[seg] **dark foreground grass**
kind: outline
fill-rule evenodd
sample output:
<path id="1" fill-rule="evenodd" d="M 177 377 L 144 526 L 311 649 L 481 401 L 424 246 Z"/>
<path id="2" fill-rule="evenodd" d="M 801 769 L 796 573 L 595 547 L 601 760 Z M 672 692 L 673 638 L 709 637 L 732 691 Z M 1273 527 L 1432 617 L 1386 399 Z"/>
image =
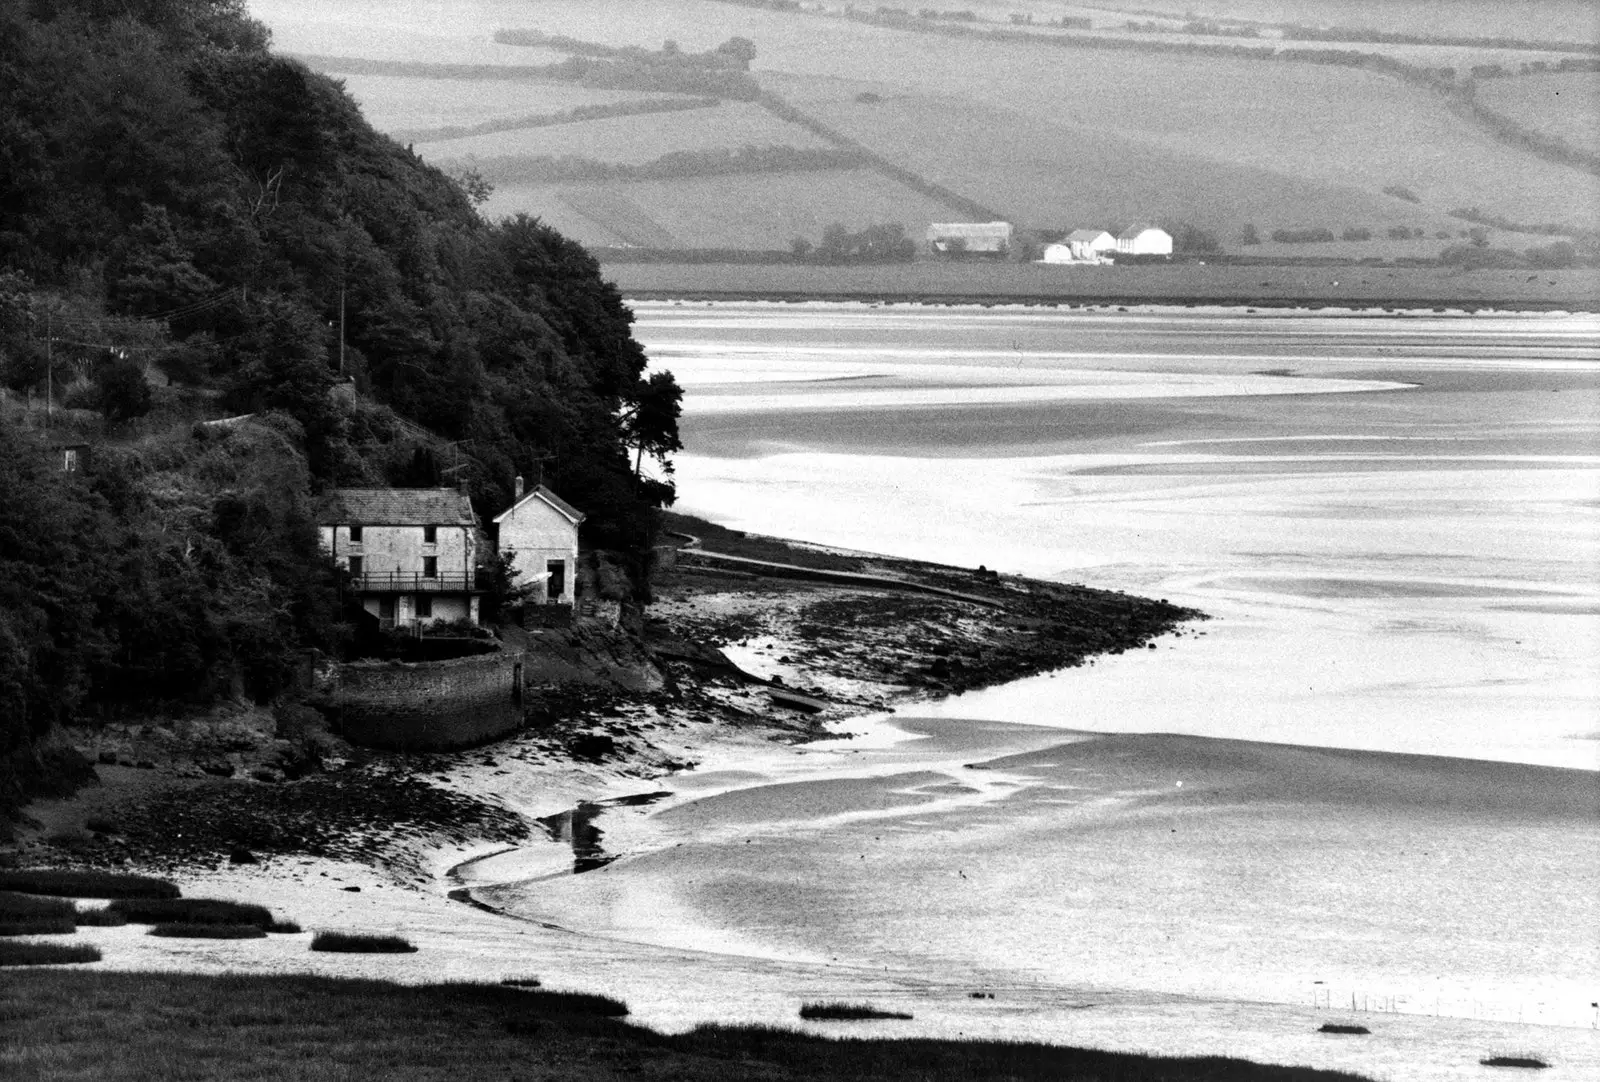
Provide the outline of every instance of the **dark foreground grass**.
<path id="1" fill-rule="evenodd" d="M 70 871 L 50 869 L 22 869 L 18 870 L 0 870 L 0 890 L 65 897 L 119 899 L 128 898 L 178 898 L 181 892 L 173 883 L 151 877 L 128 874 L 97 871 Z"/>
<path id="2" fill-rule="evenodd" d="M 33 969 L 10 971 L 0 983 L 0 1019 L 6 1020 L 7 1082 L 132 1082 L 152 1077 L 194 1080 L 259 1078 L 296 1082 L 379 1079 L 406 1082 L 460 1082 L 464 1078 L 558 1079 L 576 1082 L 645 1077 L 700 1082 L 723 1080 L 796 1080 L 965 1082 L 982 1078 L 1092 1082 L 1361 1082 L 1356 1075 L 1217 1058 L 1169 1059 L 1031 1044 L 924 1040 L 832 1040 L 781 1029 L 708 1027 L 669 1037 L 596 1013 L 595 998 L 484 984 L 402 985 L 304 976 L 216 976 Z"/>
<path id="3" fill-rule="evenodd" d="M 79 926 L 90 927 L 118 927 L 128 924 L 126 917 L 119 911 L 108 908 L 78 908 L 75 913 L 74 920 Z"/>
<path id="4" fill-rule="evenodd" d="M 1536 1069 L 1548 1069 L 1549 1064 L 1535 1057 L 1527 1056 L 1514 1056 L 1496 1055 L 1480 1060 L 1480 1064 L 1485 1066 Z"/>
<path id="5" fill-rule="evenodd" d="M 75 909 L 72 903 L 61 899 L 38 897 L 21 893 L 0 890 L 0 921 L 52 919 L 74 919 Z"/>
<path id="6" fill-rule="evenodd" d="M 212 899 L 171 898 L 167 899 L 127 899 L 114 901 L 109 908 L 119 913 L 130 923 L 143 924 L 160 924 L 171 923 L 252 925 L 264 929 L 274 922 L 269 910 L 259 905 Z"/>
<path id="7" fill-rule="evenodd" d="M 310 947 L 312 951 L 347 953 L 414 953 L 418 949 L 403 937 L 327 932 L 318 932 L 313 937 Z"/>
<path id="8" fill-rule="evenodd" d="M 799 1017 L 808 1020 L 909 1020 L 914 1016 L 908 1013 L 881 1010 L 866 1004 L 856 1004 L 840 1002 L 810 1002 L 802 1005 L 799 1010 Z"/>
<path id="9" fill-rule="evenodd" d="M 101 960 L 101 952 L 93 946 L 81 944 L 48 942 L 44 943 L 0 941 L 0 966 L 33 966 L 95 962 Z M 0 1010 L 0 1018 L 5 1018 L 4 1012 Z"/>
<path id="10" fill-rule="evenodd" d="M 73 918 L 47 918 L 28 918 L 4 920 L 0 918 L 0 937 L 8 937 L 49 934 L 71 934 L 77 930 Z"/>
<path id="11" fill-rule="evenodd" d="M 188 922 L 171 922 L 155 924 L 147 934 L 154 936 L 174 938 L 227 939 L 243 939 L 266 938 L 267 930 L 257 924 L 223 924 Z"/>

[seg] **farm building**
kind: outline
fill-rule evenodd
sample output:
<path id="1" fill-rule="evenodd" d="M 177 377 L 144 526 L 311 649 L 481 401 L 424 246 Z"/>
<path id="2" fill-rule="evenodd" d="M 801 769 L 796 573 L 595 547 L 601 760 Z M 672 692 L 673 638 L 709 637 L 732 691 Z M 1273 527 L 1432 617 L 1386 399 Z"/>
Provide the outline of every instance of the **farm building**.
<path id="1" fill-rule="evenodd" d="M 1153 227 L 1132 227 L 1120 233 L 1116 239 L 1116 251 L 1121 254 L 1170 256 L 1173 251 L 1173 239 L 1166 231 Z"/>
<path id="2" fill-rule="evenodd" d="M 561 604 L 570 608 L 575 602 L 574 586 L 578 557 L 578 528 L 585 516 L 541 483 L 525 493 L 523 478 L 517 477 L 513 505 L 493 519 L 498 531 L 498 547 L 509 558 L 512 585 L 533 587 L 529 600 L 536 604 Z"/>
<path id="3" fill-rule="evenodd" d="M 1117 239 L 1104 230 L 1080 229 L 1072 232 L 1063 241 L 1047 246 L 1043 254 L 1043 263 L 1076 263 L 1080 262 L 1095 263 L 1104 262 L 1107 254 L 1116 251 Z"/>
<path id="4" fill-rule="evenodd" d="M 1013 228 L 1011 223 L 1000 221 L 984 223 L 932 223 L 927 230 L 926 239 L 930 250 L 936 254 L 951 255 L 971 254 L 1004 255 L 1008 253 L 1012 242 Z"/>

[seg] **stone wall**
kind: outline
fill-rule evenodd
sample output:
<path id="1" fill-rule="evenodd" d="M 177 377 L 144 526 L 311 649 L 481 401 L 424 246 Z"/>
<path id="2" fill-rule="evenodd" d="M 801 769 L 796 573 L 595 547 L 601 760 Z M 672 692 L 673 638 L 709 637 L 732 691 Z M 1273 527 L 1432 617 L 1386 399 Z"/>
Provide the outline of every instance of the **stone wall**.
<path id="1" fill-rule="evenodd" d="M 525 655 L 518 651 L 504 651 L 489 655 L 434 662 L 355 662 L 331 666 L 322 673 L 321 691 L 333 725 L 351 742 L 376 747 L 415 750 L 435 750 L 475 745 L 503 737 L 522 726 Z"/>

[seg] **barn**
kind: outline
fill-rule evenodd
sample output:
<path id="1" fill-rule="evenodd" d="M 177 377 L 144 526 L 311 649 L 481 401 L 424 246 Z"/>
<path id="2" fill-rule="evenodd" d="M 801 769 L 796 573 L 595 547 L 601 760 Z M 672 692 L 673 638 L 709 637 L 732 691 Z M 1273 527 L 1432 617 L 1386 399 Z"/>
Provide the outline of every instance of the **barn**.
<path id="1" fill-rule="evenodd" d="M 1116 250 L 1119 254 L 1169 256 L 1173 253 L 1173 239 L 1170 234 L 1160 228 L 1143 226 L 1136 226 L 1123 231 L 1116 237 Z"/>

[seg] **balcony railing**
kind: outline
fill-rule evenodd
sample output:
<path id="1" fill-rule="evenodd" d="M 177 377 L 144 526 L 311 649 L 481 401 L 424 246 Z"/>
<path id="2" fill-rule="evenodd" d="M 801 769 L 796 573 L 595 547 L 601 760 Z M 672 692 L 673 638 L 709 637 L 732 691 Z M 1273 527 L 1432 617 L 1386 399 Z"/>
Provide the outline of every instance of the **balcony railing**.
<path id="1" fill-rule="evenodd" d="M 366 593 L 467 593 L 480 591 L 473 574 L 461 573 L 442 573 L 430 576 L 417 572 L 366 572 L 351 576 L 351 586 L 356 591 Z"/>

